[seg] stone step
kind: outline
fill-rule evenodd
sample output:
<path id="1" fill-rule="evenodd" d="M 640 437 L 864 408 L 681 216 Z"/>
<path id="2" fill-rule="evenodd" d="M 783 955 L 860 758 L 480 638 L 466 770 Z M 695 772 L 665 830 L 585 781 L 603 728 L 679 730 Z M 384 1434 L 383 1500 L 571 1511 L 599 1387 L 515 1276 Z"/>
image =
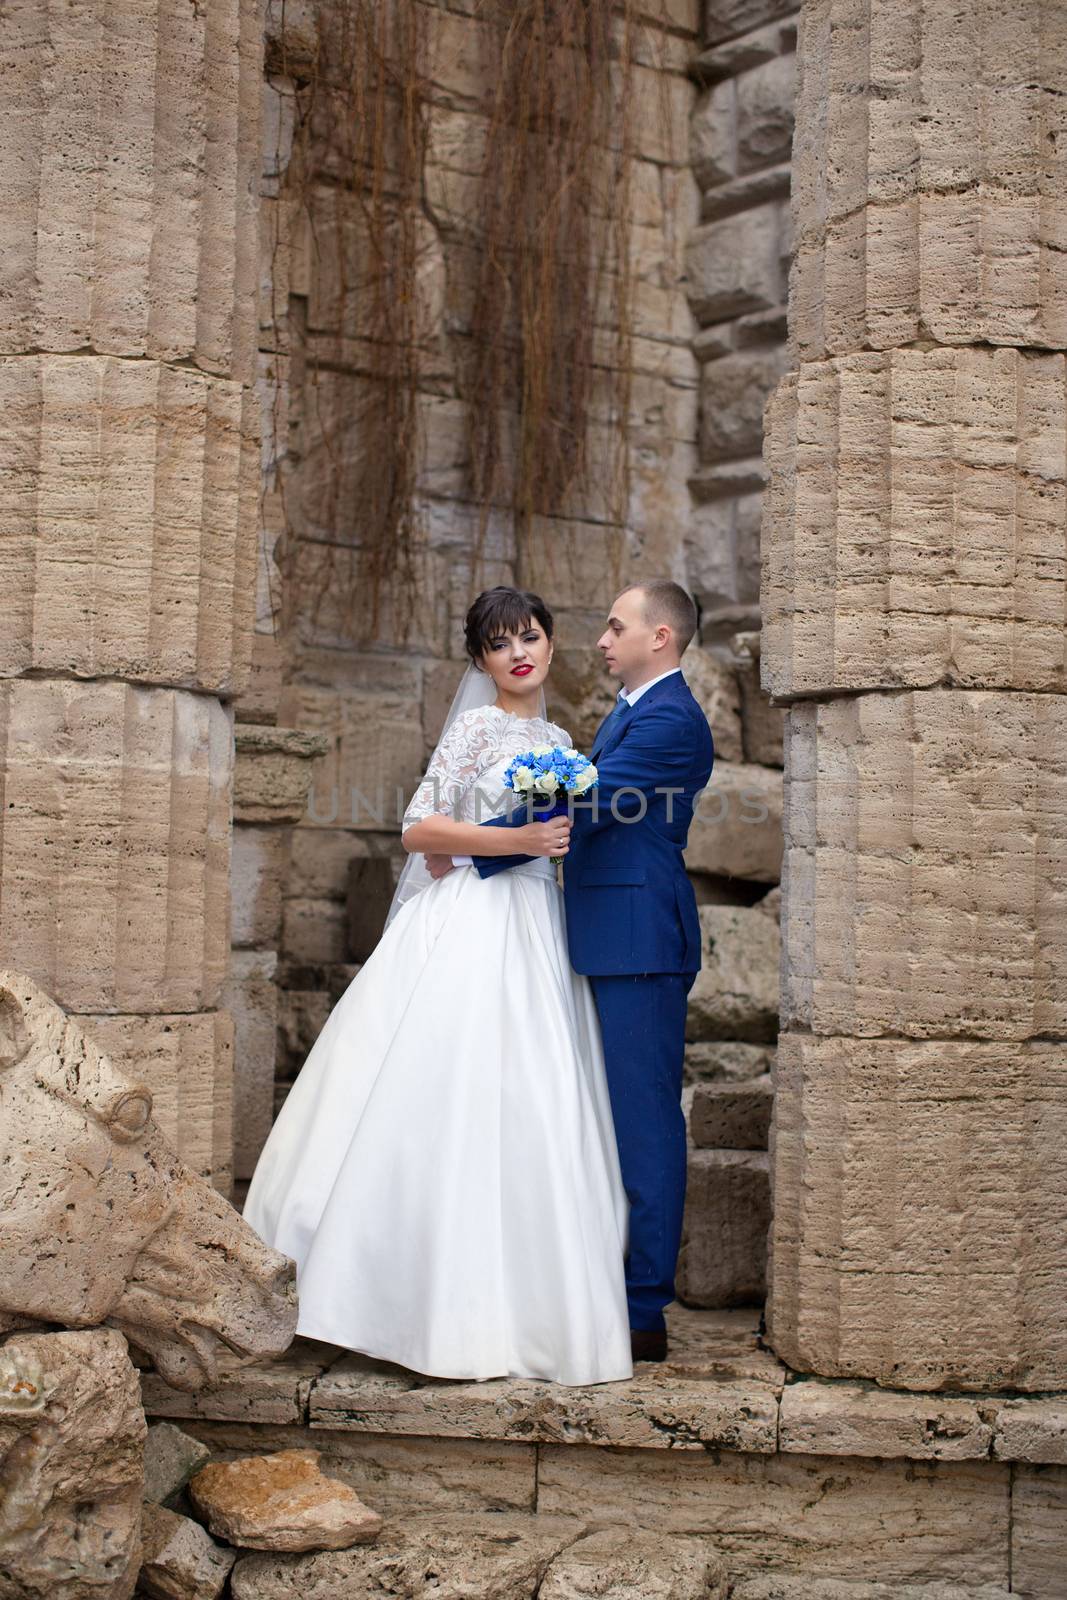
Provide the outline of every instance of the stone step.
<path id="1" fill-rule="evenodd" d="M 1067 1467 L 1067 1392 L 1042 1394 L 939 1392 L 888 1389 L 862 1380 L 820 1379 L 792 1372 L 760 1340 L 757 1309 L 696 1310 L 675 1303 L 668 1308 L 669 1360 L 636 1363 L 632 1379 L 581 1387 L 523 1378 L 499 1378 L 472 1382 L 431 1377 L 334 1346 L 298 1338 L 280 1361 L 243 1364 L 235 1356 L 220 1357 L 221 1383 L 214 1389 L 191 1394 L 172 1389 L 153 1371 L 141 1372 L 144 1406 L 149 1417 L 269 1427 L 296 1424 L 327 1432 L 387 1434 L 486 1441 L 626 1447 L 644 1452 L 726 1449 L 761 1455 L 780 1453 L 921 1460 L 999 1460 Z"/>
<path id="2" fill-rule="evenodd" d="M 631 1380 L 579 1389 L 522 1378 L 473 1383 L 429 1378 L 331 1346 L 298 1340 L 284 1360 L 243 1368 L 231 1361 L 223 1383 L 212 1393 L 180 1394 L 145 1372 L 143 1394 L 149 1415 L 176 1418 L 220 1460 L 286 1448 L 317 1448 L 324 1471 L 345 1481 L 394 1529 L 421 1517 L 437 1527 L 458 1513 L 477 1513 L 506 1540 L 508 1519 L 576 1517 L 589 1526 L 647 1530 L 664 1542 L 678 1535 L 703 1537 L 723 1557 L 736 1600 L 1000 1600 L 1014 1571 L 1034 1580 L 1015 1586 L 1034 1600 L 1063 1600 L 1057 1581 L 1067 1563 L 1067 1393 L 1042 1396 L 916 1393 L 792 1373 L 759 1343 L 756 1312 L 669 1309 L 670 1361 L 638 1364 Z M 317 1568 L 286 1595 L 360 1593 Z M 267 1570 L 262 1563 L 241 1576 L 259 1581 Z M 279 1557 L 279 1572 L 302 1558 Z"/>

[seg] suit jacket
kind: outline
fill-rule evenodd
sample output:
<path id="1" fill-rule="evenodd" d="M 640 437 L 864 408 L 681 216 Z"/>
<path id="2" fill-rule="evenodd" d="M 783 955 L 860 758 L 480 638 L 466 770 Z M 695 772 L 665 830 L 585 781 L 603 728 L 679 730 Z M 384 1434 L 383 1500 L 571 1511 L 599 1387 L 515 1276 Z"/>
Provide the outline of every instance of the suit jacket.
<path id="1" fill-rule="evenodd" d="M 599 730 L 590 753 L 598 768 L 598 787 L 575 803 L 573 831 L 564 867 L 564 890 L 570 960 L 576 972 L 587 975 L 696 972 L 701 964 L 701 939 L 694 892 L 684 868 L 683 854 L 696 797 L 709 781 L 714 757 L 712 734 L 706 718 L 680 672 L 651 685 L 626 715 Z M 474 866 L 482 878 L 531 858 L 523 854 L 501 857 L 473 856 Z M 527 818 L 518 811 L 510 818 L 495 818 L 483 825 L 520 826 Z"/>

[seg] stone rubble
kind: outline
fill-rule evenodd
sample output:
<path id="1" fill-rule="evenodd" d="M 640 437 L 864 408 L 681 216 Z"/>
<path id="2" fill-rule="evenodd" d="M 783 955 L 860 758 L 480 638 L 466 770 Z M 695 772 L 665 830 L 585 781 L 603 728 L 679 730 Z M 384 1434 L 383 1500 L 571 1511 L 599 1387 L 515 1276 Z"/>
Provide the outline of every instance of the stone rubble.
<path id="1" fill-rule="evenodd" d="M 143 1561 L 138 1580 L 139 1591 L 153 1600 L 219 1600 L 237 1556 L 235 1551 L 218 1545 L 198 1523 L 161 1505 L 146 1504 L 144 1511 Z"/>
<path id="2" fill-rule="evenodd" d="M 343 1550 L 355 1544 L 368 1544 L 377 1538 L 382 1526 L 381 1515 L 367 1507 L 348 1485 L 321 1472 L 317 1450 L 284 1450 L 272 1454 L 207 1465 L 189 1482 L 191 1501 L 214 1535 L 242 1548 L 275 1551 Z"/>

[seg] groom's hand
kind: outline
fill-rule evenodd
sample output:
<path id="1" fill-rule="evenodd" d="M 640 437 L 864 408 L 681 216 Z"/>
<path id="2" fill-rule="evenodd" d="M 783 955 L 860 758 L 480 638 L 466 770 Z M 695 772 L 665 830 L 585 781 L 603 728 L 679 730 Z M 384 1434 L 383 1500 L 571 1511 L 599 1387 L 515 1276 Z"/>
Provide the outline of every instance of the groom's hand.
<path id="1" fill-rule="evenodd" d="M 427 853 L 425 858 L 428 871 L 434 880 L 440 879 L 453 870 L 454 866 L 451 855 L 439 853 Z"/>

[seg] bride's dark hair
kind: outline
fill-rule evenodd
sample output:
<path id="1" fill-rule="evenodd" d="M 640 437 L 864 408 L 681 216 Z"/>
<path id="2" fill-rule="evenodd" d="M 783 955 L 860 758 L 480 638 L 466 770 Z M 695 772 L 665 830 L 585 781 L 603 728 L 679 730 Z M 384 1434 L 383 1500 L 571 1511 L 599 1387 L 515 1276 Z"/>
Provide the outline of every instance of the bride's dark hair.
<path id="1" fill-rule="evenodd" d="M 468 654 L 476 664 L 492 640 L 505 633 L 520 632 L 535 619 L 550 640 L 553 634 L 553 618 L 544 601 L 537 594 L 507 586 L 497 586 L 481 593 L 472 604 L 465 618 L 465 641 Z"/>

